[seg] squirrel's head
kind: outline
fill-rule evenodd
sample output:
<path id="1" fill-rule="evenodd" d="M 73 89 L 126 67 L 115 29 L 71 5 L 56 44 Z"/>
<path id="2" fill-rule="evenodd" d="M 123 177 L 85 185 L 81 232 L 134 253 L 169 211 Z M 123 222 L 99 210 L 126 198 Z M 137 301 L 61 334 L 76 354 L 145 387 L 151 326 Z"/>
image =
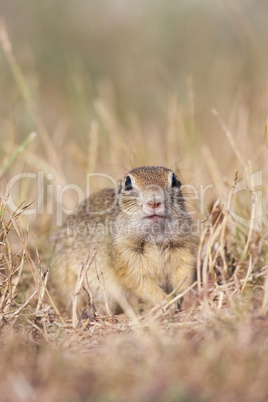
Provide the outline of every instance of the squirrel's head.
<path id="1" fill-rule="evenodd" d="M 171 170 L 164 167 L 147 166 L 133 169 L 121 180 L 117 183 L 117 191 L 121 216 L 128 220 L 131 224 L 143 229 L 154 227 L 161 231 L 165 231 L 168 225 L 176 223 L 184 223 L 190 220 L 189 215 L 185 208 L 184 201 L 181 189 L 181 182 L 175 173 Z"/>

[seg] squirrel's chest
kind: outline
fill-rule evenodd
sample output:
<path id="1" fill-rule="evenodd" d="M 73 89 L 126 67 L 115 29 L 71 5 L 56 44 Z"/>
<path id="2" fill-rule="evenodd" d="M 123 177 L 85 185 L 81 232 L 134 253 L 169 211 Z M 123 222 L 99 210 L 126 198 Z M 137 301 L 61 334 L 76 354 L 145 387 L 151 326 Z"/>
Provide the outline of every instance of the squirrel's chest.
<path id="1" fill-rule="evenodd" d="M 141 268 L 145 274 L 156 280 L 160 286 L 164 288 L 168 286 L 169 281 L 171 273 L 175 268 L 172 257 L 172 252 L 169 248 L 163 249 L 157 246 L 151 245 L 145 248 L 144 253 L 142 257 L 143 261 L 141 265 Z"/>
<path id="2" fill-rule="evenodd" d="M 148 244 L 141 248 L 137 248 L 121 247 L 116 259 L 115 265 L 118 275 L 130 281 L 134 280 L 135 281 L 141 282 L 146 278 L 152 280 L 158 284 L 161 288 L 166 289 L 169 287 L 171 272 L 175 269 L 176 261 L 174 261 L 173 251 L 167 248 L 165 249 L 161 248 L 156 245 Z"/>

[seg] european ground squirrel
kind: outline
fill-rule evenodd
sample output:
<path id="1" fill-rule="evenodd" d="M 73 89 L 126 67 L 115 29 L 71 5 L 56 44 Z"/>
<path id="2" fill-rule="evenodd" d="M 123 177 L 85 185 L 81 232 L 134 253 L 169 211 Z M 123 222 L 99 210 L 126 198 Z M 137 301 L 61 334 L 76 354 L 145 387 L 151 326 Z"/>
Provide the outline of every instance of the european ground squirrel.
<path id="1" fill-rule="evenodd" d="M 52 278 L 61 301 L 66 305 L 70 302 L 81 266 L 92 257 L 92 262 L 87 271 L 86 281 L 96 309 L 100 312 L 106 312 L 108 304 L 109 313 L 115 313 L 119 310 L 125 309 L 126 303 L 133 306 L 140 305 L 147 307 L 158 305 L 176 287 L 180 293 L 192 284 L 195 272 L 195 238 L 192 234 L 192 216 L 186 209 L 179 179 L 173 171 L 164 167 L 147 166 L 133 169 L 123 179 L 118 181 L 115 189 L 106 189 L 94 194 L 80 204 L 76 213 L 68 217 L 66 224 L 56 233 L 55 240 L 56 258 L 52 266 Z"/>

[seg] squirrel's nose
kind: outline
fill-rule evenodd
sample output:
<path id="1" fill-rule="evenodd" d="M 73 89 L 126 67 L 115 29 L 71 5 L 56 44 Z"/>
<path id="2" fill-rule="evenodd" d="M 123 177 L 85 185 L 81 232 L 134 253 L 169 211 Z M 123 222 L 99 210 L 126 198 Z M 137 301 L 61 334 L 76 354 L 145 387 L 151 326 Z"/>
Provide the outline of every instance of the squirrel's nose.
<path id="1" fill-rule="evenodd" d="M 158 200 L 153 199 L 153 200 L 148 201 L 147 204 L 151 209 L 157 209 L 161 206 L 161 202 Z"/>

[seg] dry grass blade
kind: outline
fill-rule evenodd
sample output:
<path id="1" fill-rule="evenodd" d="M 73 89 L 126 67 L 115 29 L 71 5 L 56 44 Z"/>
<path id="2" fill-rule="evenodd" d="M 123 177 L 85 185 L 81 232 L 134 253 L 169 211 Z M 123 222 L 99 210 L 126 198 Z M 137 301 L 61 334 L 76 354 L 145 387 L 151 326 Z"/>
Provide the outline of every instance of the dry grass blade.
<path id="1" fill-rule="evenodd" d="M 96 256 L 96 251 L 90 259 L 90 255 L 89 253 L 88 258 L 86 264 L 82 264 L 77 278 L 74 295 L 72 301 L 72 324 L 74 329 L 77 328 L 78 320 L 77 313 L 78 301 L 79 295 L 85 282 L 87 274 L 87 272 L 91 266 L 94 261 Z M 89 303 L 94 304 L 94 300 L 91 299 Z"/>
<path id="2" fill-rule="evenodd" d="M 91 127 L 89 135 L 88 160 L 87 165 L 87 172 L 91 172 L 89 173 L 95 172 L 97 164 L 98 155 L 99 137 L 99 128 L 98 123 L 94 121 L 94 122 L 91 123 Z"/>
<path id="3" fill-rule="evenodd" d="M 74 296 L 72 298 L 72 325 L 74 329 L 77 328 L 78 321 L 77 312 L 78 300 L 79 294 L 82 288 L 84 279 L 85 277 L 85 266 L 86 265 L 82 264 L 78 275 L 76 283 Z"/>
<path id="4" fill-rule="evenodd" d="M 268 149 L 268 120 L 267 118 L 265 125 L 264 134 L 264 138 L 267 149 Z"/>
<path id="5" fill-rule="evenodd" d="M 1 168 L 0 173 L 0 178 L 2 177 L 4 173 L 5 173 L 15 160 L 18 156 L 19 154 L 23 152 L 26 147 L 36 138 L 36 133 L 34 132 L 32 133 L 30 133 L 26 138 L 21 144 L 21 145 L 17 147 L 17 148 L 10 157 L 9 159 L 3 167 Z"/>
<path id="6" fill-rule="evenodd" d="M 246 286 L 248 281 L 253 268 L 252 259 L 252 255 L 250 255 L 249 260 L 249 264 L 245 280 L 244 281 L 241 291 L 242 294 Z"/>
<path id="7" fill-rule="evenodd" d="M 42 140 L 44 148 L 46 151 L 48 159 L 50 163 L 54 168 L 55 174 L 58 178 L 58 181 L 63 185 L 66 181 L 61 166 L 59 162 L 58 156 L 50 137 L 44 124 L 39 114 L 24 76 L 16 59 L 14 55 L 12 47 L 4 21 L 0 18 L 0 39 L 4 53 L 8 62 L 10 68 L 14 76 L 15 80 L 23 98 L 27 105 L 33 119 L 35 123 L 39 134 Z"/>
<path id="8" fill-rule="evenodd" d="M 195 288 L 197 284 L 197 281 L 196 281 L 183 292 L 174 297 L 174 298 L 166 303 L 163 308 L 166 309 L 170 306 L 175 303 L 182 298 L 191 290 Z"/>
<path id="9" fill-rule="evenodd" d="M 251 184 L 250 182 L 251 188 L 251 201 L 252 199 L 251 213 L 249 229 L 246 243 L 243 251 L 241 257 L 241 261 L 246 257 L 248 250 L 250 242 L 251 242 L 254 229 L 256 213 L 256 208 L 257 198 L 256 194 L 254 190 L 254 185 L 252 173 L 251 168 L 251 164 L 250 167 L 250 178 Z"/>
<path id="10" fill-rule="evenodd" d="M 206 165 L 209 173 L 211 177 L 212 181 L 215 186 L 217 190 L 218 196 L 224 198 L 226 193 L 226 187 L 223 180 L 221 173 L 218 166 L 217 162 L 213 156 L 211 151 L 208 147 L 204 146 L 202 146 L 201 151 Z"/>
<path id="11" fill-rule="evenodd" d="M 245 172 L 247 172 L 248 171 L 247 166 L 244 161 L 241 154 L 239 149 L 235 142 L 234 138 L 232 134 L 224 122 L 224 121 L 216 109 L 213 108 L 212 111 L 213 114 L 217 117 L 220 124 L 234 152 L 237 157 L 238 160 L 243 167 Z"/>
<path id="12" fill-rule="evenodd" d="M 19 315 L 19 314 L 32 300 L 39 291 L 41 287 L 42 283 L 40 281 L 40 285 L 36 288 L 32 294 L 18 309 L 13 312 L 6 313 L 7 317 L 10 319 L 12 319 Z"/>
<path id="13" fill-rule="evenodd" d="M 266 267 L 266 276 L 264 284 L 264 295 L 261 306 L 259 312 L 260 316 L 266 316 L 268 311 L 268 270 Z"/>

